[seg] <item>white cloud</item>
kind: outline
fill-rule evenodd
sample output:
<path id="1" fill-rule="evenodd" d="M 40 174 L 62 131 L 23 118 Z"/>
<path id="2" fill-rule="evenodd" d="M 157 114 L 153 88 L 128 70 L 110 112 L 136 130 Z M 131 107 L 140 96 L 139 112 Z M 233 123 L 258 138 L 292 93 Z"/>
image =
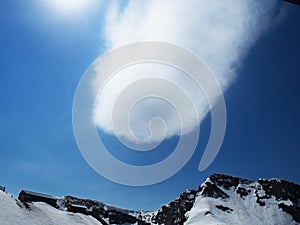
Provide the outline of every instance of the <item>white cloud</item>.
<path id="1" fill-rule="evenodd" d="M 114 48 L 137 41 L 163 41 L 179 45 L 189 49 L 201 57 L 211 68 L 224 91 L 228 88 L 236 76 L 235 72 L 238 65 L 240 65 L 248 50 L 270 26 L 280 15 L 280 1 L 272 0 L 257 1 L 249 0 L 149 0 L 142 1 L 138 0 L 132 0 L 122 10 L 117 2 L 113 2 L 105 23 L 105 33 L 108 49 Z M 126 69 L 119 73 L 106 85 L 98 99 L 95 110 L 95 121 L 98 127 L 110 134 L 114 133 L 111 121 L 111 113 L 113 105 L 116 99 L 129 84 L 139 79 L 154 75 L 158 77 L 162 77 L 175 82 L 188 91 L 198 111 L 200 123 L 208 112 L 208 106 L 202 93 L 195 84 L 182 73 L 161 65 L 136 65 Z M 178 117 L 175 110 L 167 104 L 162 104 L 161 100 L 149 99 L 133 109 L 130 115 L 130 126 L 138 138 L 145 138 L 149 136 L 148 125 L 150 118 L 161 115 L 168 127 L 166 137 L 180 134 L 181 128 L 184 134 L 190 132 L 199 126 L 199 121 L 193 119 L 182 125 L 178 122 Z M 116 134 L 134 142 L 138 142 L 127 129 L 127 121 L 122 121 Z M 157 136 L 154 135 L 150 141 L 161 141 L 161 131 Z M 119 106 L 120 115 L 127 114 L 125 105 L 123 110 Z M 163 124 L 157 124 L 157 130 Z M 176 96 L 180 93 L 172 93 Z M 171 91 L 166 88 L 165 92 Z M 186 110 L 186 114 L 191 113 Z"/>

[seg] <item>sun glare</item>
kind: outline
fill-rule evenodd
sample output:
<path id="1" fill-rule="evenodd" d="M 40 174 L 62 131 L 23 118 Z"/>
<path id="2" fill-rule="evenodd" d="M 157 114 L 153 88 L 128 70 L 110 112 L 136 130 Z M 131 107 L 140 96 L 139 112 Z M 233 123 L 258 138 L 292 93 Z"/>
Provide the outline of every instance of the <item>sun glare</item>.
<path id="1" fill-rule="evenodd" d="M 62 15 L 67 16 L 82 15 L 82 14 L 87 12 L 89 8 L 90 9 L 91 9 L 96 0 L 48 0 L 50 7 L 58 13 Z"/>

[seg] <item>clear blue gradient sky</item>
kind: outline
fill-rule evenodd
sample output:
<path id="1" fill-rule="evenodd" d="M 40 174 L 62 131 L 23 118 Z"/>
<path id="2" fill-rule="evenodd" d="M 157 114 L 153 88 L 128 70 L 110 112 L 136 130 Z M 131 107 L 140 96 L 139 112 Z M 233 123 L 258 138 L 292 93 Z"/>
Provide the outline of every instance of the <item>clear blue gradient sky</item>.
<path id="1" fill-rule="evenodd" d="M 0 1 L 0 50 L 1 64 L 0 87 L 0 142 L 1 146 L 0 167 L 0 185 L 6 186 L 8 191 L 16 195 L 23 188 L 59 196 L 68 195 L 94 199 L 118 206 L 134 209 L 155 209 L 175 198 L 187 188 L 196 188 L 212 173 L 224 173 L 251 179 L 278 177 L 300 183 L 300 88 L 300 32 L 299 28 L 300 14 L 300 7 L 284 2 L 284 6 L 288 13 L 282 22 L 263 36 L 248 53 L 237 73 L 237 79 L 225 94 L 228 117 L 226 136 L 220 152 L 213 164 L 205 171 L 201 173 L 196 170 L 211 126 L 208 118 L 201 125 L 202 136 L 198 148 L 193 157 L 183 169 L 170 179 L 159 184 L 143 187 L 128 187 L 110 182 L 93 171 L 83 159 L 76 145 L 72 128 L 72 107 L 74 92 L 83 73 L 96 57 L 103 53 L 105 45 L 102 31 L 106 5 L 103 0 L 85 16 L 70 17 L 66 18 L 36 0 L 20 1 L 19 0 Z M 114 138 L 107 136 L 105 140 L 108 145 L 114 146 Z"/>

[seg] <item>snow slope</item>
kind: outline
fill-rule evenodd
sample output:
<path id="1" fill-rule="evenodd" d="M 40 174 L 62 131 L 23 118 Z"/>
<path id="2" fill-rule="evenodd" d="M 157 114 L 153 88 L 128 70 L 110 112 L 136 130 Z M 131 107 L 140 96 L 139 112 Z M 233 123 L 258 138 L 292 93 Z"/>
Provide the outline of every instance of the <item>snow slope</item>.
<path id="1" fill-rule="evenodd" d="M 300 185 L 291 182 L 277 179 L 260 179 L 257 181 L 251 181 L 244 179 L 221 174 L 213 174 L 196 190 L 187 190 L 181 194 L 178 198 L 156 211 L 147 211 L 149 212 L 127 210 L 105 204 L 94 200 L 84 199 L 68 196 L 59 199 L 57 203 L 59 210 L 42 202 L 23 203 L 0 191 L 0 225 L 99 225 L 103 224 L 142 225 L 232 225 L 300 225 Z M 87 207 L 84 214 L 67 212 L 73 204 Z"/>
<path id="2" fill-rule="evenodd" d="M 233 185 L 229 187 L 225 185 L 225 187 L 220 184 L 215 186 L 218 189 L 215 189 L 208 194 L 205 192 L 209 186 L 216 184 L 209 177 L 200 187 L 200 191 L 191 210 L 185 214 L 188 219 L 184 224 L 189 225 L 211 225 L 215 224 L 222 225 L 292 225 L 300 224 L 294 221 L 291 215 L 283 211 L 278 205 L 283 204 L 287 206 L 291 206 L 294 204 L 288 199 L 284 200 L 276 199 L 275 196 L 267 196 L 260 183 L 256 182 L 252 182 L 241 184 Z M 236 190 L 244 190 L 244 192 L 240 192 Z"/>
<path id="3" fill-rule="evenodd" d="M 26 206 L 19 201 L 11 197 L 7 194 L 1 191 L 0 192 L 0 224 L 3 225 L 66 225 L 101 225 L 101 223 L 95 219 L 93 217 L 77 213 L 72 213 L 59 210 L 45 203 L 35 202 L 37 203 L 30 203 Z"/>

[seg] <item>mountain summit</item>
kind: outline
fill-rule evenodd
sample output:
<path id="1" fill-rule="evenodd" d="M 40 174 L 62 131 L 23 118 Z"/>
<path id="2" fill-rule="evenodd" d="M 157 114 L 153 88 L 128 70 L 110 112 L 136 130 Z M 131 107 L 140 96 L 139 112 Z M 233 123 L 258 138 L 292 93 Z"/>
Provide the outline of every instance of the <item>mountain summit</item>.
<path id="1" fill-rule="evenodd" d="M 82 199 L 70 196 L 57 199 L 56 207 L 48 205 L 47 196 L 53 198 L 50 196 L 28 191 L 21 191 L 21 201 L 13 199 L 7 194 L 0 192 L 0 221 L 1 225 L 15 224 L 45 224 L 116 224 L 155 225 L 157 224 L 174 225 L 180 225 L 184 224 L 193 225 L 210 225 L 214 224 L 225 225 L 276 225 L 295 225 L 300 224 L 300 186 L 288 181 L 276 179 L 260 179 L 257 181 L 252 181 L 222 174 L 213 174 L 205 180 L 205 182 L 199 186 L 198 190 L 188 190 L 184 192 L 175 200 L 155 211 L 135 211 L 118 208 L 101 202 L 87 199 Z"/>
<path id="2" fill-rule="evenodd" d="M 187 219 L 186 224 L 195 224 L 199 225 L 206 224 L 246 224 L 267 225 L 276 224 L 281 225 L 296 224 L 300 224 L 300 186 L 291 182 L 277 179 L 260 179 L 256 182 L 221 174 L 214 174 L 208 178 L 199 188 L 197 193 L 197 197 L 191 210 L 185 214 Z"/>

